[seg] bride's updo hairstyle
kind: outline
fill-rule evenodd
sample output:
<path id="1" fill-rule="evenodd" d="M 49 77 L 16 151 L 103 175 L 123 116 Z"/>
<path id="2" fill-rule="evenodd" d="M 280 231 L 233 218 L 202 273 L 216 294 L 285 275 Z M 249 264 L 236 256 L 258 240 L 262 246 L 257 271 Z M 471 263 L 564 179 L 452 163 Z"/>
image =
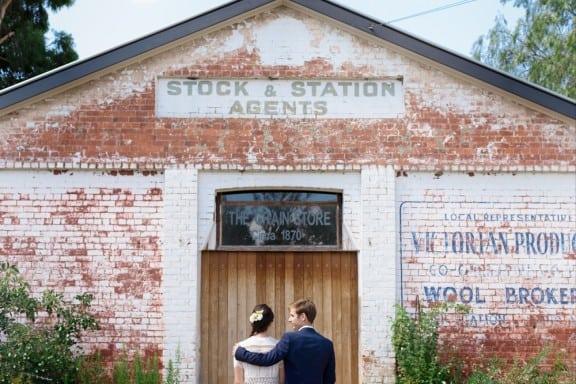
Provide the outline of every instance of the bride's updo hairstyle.
<path id="1" fill-rule="evenodd" d="M 274 319 L 274 314 L 272 310 L 268 305 L 264 304 L 257 304 L 253 309 L 249 318 L 252 328 L 251 336 L 265 331 L 266 331 Z"/>

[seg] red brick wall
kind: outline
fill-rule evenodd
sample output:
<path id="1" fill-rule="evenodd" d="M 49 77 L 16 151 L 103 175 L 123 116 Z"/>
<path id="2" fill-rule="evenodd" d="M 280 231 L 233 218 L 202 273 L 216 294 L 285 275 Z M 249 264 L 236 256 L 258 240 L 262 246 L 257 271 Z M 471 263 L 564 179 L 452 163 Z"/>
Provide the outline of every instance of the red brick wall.
<path id="1" fill-rule="evenodd" d="M 575 165 L 576 130 L 574 122 L 541 113 L 503 92 L 489 89 L 477 81 L 453 75 L 441 66 L 417 60 L 398 51 L 349 34 L 294 11 L 281 8 L 202 37 L 186 41 L 180 46 L 109 73 L 105 73 L 91 81 L 0 118 L 4 139 L 0 143 L 0 159 L 19 161 L 79 162 L 98 164 L 123 161 L 141 164 L 156 163 L 232 164 L 243 167 L 271 165 L 284 166 L 321 166 L 327 164 L 392 164 L 397 168 L 502 170 L 567 168 Z M 383 78 L 401 75 L 404 85 L 406 114 L 398 118 L 384 119 L 286 119 L 172 119 L 155 117 L 156 77 L 223 78 L 352 79 Z M 280 30 L 277 36 L 265 29 L 272 24 L 280 26 L 294 23 L 307 29 L 311 35 L 289 37 Z M 291 55 L 293 65 L 277 64 L 284 55 Z M 274 40 L 300 47 L 293 52 Z M 350 47 L 349 57 L 342 59 L 342 47 Z M 316 41 L 323 38 L 332 46 L 322 46 Z M 261 51 L 265 48 L 278 49 L 278 53 Z M 245 39 L 238 45 L 239 37 Z"/>
<path id="2" fill-rule="evenodd" d="M 518 168 L 537 169 L 574 165 L 575 127 L 518 105 L 511 112 L 497 107 L 507 102 L 496 95 L 477 95 L 473 103 L 474 109 L 460 110 L 453 108 L 440 113 L 437 106 L 424 105 L 422 100 L 431 89 L 412 88 L 412 84 L 406 83 L 407 114 L 404 118 L 376 120 L 297 120 L 275 119 L 260 121 L 244 119 L 159 119 L 154 117 L 154 89 L 151 85 L 142 92 L 103 106 L 88 102 L 74 105 L 74 111 L 64 116 L 51 116 L 44 113 L 30 115 L 26 117 L 10 116 L 4 122 L 14 119 L 0 146 L 0 158 L 18 161 L 69 162 L 79 156 L 83 163 L 95 163 L 124 160 L 143 164 L 149 162 L 165 163 L 169 161 L 205 164 L 234 164 L 245 168 L 253 164 L 293 166 L 332 164 L 392 164 L 399 168 L 426 167 L 441 170 L 451 169 L 455 167 L 494 170 Z M 224 61 L 217 66 L 192 66 L 185 74 L 192 76 L 266 76 L 273 71 L 278 76 L 285 75 L 282 71 L 251 66 L 249 71 L 229 71 L 232 63 Z M 436 102 L 442 102 L 442 97 L 459 98 L 461 85 L 446 84 Z M 299 77 L 318 77 L 319 73 L 313 67 L 293 68 L 285 72 Z M 362 76 L 359 70 L 345 73 L 325 70 L 321 76 Z M 249 160 L 246 156 L 255 149 L 257 154 Z M 50 109 L 59 108 L 55 105 L 41 105 Z M 174 75 L 170 70 L 162 75 Z M 244 59 L 234 56 L 234 61 Z"/>
<path id="3" fill-rule="evenodd" d="M 0 257 L 16 265 L 36 294 L 49 288 L 64 294 L 67 301 L 84 292 L 94 294 L 94 302 L 91 312 L 97 316 L 102 329 L 82 340 L 102 350 L 104 355 L 125 349 L 151 353 L 161 347 L 163 338 L 161 281 L 160 216 L 163 198 L 162 189 L 157 187 L 158 177 L 153 175 L 145 176 L 129 172 L 120 177 L 117 173 L 70 172 L 54 173 L 43 171 L 16 172 L 4 171 L 0 176 L 11 180 L 10 186 L 0 182 L 0 220 L 3 228 L 0 232 Z"/>

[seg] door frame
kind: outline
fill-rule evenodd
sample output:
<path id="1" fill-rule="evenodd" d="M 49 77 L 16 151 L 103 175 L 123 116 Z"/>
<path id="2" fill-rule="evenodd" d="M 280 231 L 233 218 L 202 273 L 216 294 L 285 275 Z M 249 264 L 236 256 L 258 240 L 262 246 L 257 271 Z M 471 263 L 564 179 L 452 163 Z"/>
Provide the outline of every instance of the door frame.
<path id="1" fill-rule="evenodd" d="M 216 251 L 204 250 L 201 257 L 200 374 L 202 384 L 232 383 L 233 377 L 233 367 L 232 348 L 235 343 L 249 336 L 250 325 L 248 319 L 251 310 L 255 304 L 266 303 L 274 310 L 275 318 L 271 334 L 279 339 L 283 333 L 291 330 L 287 321 L 287 308 L 290 303 L 301 298 L 309 298 L 316 303 L 318 313 L 314 325 L 319 332 L 334 342 L 338 382 L 357 384 L 359 379 L 359 344 L 358 255 L 355 251 Z"/>

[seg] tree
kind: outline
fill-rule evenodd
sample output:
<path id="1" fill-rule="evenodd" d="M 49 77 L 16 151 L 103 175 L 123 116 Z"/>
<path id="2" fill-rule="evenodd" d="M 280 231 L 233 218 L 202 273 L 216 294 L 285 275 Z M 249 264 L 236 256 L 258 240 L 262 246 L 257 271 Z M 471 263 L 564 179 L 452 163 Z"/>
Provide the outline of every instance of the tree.
<path id="1" fill-rule="evenodd" d="M 45 290 L 40 298 L 32 297 L 30 289 L 30 285 L 24 280 L 15 266 L 5 262 L 0 262 L 0 383 L 73 383 L 77 374 L 76 360 L 79 349 L 78 343 L 83 331 L 100 329 L 96 319 L 89 311 L 93 295 L 85 293 L 75 296 L 75 302 L 65 300 L 63 294 L 50 290 Z"/>
<path id="2" fill-rule="evenodd" d="M 47 42 L 46 36 L 49 31 L 48 10 L 56 11 L 64 7 L 71 6 L 75 0 L 0 0 L 0 89 L 9 86 L 70 62 L 76 60 L 78 56 L 73 47 L 73 37 L 65 32 L 52 31 L 54 38 L 51 42 Z"/>
<path id="3" fill-rule="evenodd" d="M 576 98 L 576 2 L 572 0 L 514 0 L 514 6 L 524 8 L 526 12 L 513 29 L 509 29 L 505 18 L 501 15 L 497 17 L 493 28 L 486 34 L 477 39 L 473 47 L 473 57 L 486 64 L 572 98 Z M 513 0 L 500 0 L 503 5 Z"/>

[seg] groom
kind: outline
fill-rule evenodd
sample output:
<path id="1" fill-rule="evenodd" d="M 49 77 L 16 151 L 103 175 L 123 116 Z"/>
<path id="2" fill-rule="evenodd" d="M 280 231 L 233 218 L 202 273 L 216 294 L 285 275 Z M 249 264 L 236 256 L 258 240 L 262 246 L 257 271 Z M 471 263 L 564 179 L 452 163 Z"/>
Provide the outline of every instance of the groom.
<path id="1" fill-rule="evenodd" d="M 313 302 L 303 298 L 289 305 L 289 316 L 288 321 L 296 332 L 287 332 L 281 338 L 274 349 L 266 353 L 257 353 L 249 352 L 243 347 L 238 346 L 234 354 L 237 360 L 260 366 L 270 366 L 284 359 L 286 384 L 332 384 L 336 383 L 335 370 L 335 355 L 332 341 L 319 334 L 313 327 L 313 322 L 316 316 L 316 308 Z"/>

